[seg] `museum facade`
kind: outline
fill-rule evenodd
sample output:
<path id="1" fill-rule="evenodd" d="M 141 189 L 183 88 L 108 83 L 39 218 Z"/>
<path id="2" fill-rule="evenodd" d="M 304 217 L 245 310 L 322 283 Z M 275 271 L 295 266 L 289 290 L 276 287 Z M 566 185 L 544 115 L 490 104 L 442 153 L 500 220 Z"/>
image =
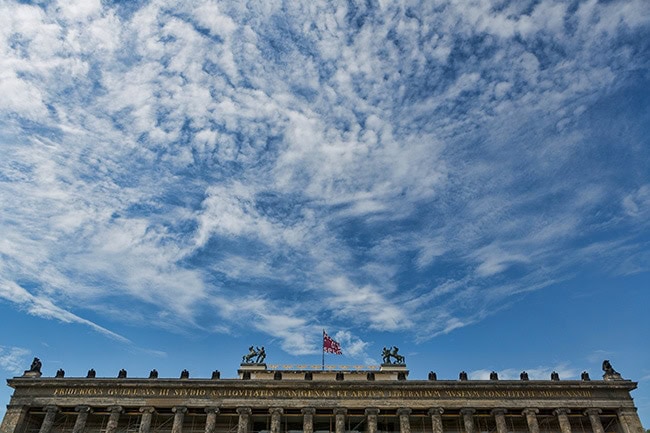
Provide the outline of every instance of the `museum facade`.
<path id="1" fill-rule="evenodd" d="M 190 378 L 188 371 L 183 371 L 180 378 L 160 378 L 154 369 L 148 378 L 129 378 L 123 369 L 115 378 L 98 378 L 92 369 L 86 377 L 66 377 L 61 369 L 54 378 L 40 376 L 40 361 L 22 376 L 7 380 L 14 391 L 1 426 L 1 433 L 503 433 L 644 433 L 630 393 L 638 384 L 624 379 L 610 367 L 601 380 L 591 380 L 585 372 L 580 380 L 561 380 L 556 373 L 548 380 L 529 380 L 524 371 L 520 380 L 500 380 L 495 372 L 489 380 L 469 380 L 462 371 L 457 380 L 438 380 L 435 373 L 429 373 L 429 380 L 409 380 L 406 365 L 384 364 L 376 370 L 330 370 L 272 369 L 261 363 L 241 364 L 237 378 L 222 379 L 216 370 L 210 379 Z"/>

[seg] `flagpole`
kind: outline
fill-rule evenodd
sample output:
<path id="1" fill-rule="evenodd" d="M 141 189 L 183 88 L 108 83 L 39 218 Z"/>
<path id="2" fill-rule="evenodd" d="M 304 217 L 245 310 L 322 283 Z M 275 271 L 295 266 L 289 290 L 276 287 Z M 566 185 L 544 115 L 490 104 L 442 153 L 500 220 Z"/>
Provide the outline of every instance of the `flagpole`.
<path id="1" fill-rule="evenodd" d="M 324 362 L 325 346 L 324 341 L 325 335 L 325 331 L 323 328 L 323 333 L 322 350 L 322 371 L 324 371 Z"/>

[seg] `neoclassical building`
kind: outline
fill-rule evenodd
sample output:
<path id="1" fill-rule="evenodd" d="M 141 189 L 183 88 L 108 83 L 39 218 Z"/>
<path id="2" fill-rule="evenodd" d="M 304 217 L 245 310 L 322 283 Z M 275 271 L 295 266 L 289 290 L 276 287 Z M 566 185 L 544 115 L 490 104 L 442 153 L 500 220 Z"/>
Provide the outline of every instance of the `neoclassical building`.
<path id="1" fill-rule="evenodd" d="M 581 380 L 561 380 L 556 374 L 549 380 L 529 380 L 523 372 L 520 380 L 499 380 L 495 372 L 490 380 L 467 380 L 467 375 L 461 373 L 458 380 L 439 380 L 430 372 L 428 380 L 409 380 L 406 365 L 383 365 L 377 370 L 271 370 L 264 364 L 242 364 L 237 378 L 222 379 L 216 370 L 210 379 L 191 378 L 185 370 L 178 379 L 159 378 L 154 369 L 150 378 L 129 378 L 123 369 L 116 378 L 98 378 L 91 369 L 86 377 L 65 377 L 61 370 L 56 377 L 41 377 L 39 363 L 21 377 L 9 379 L 8 383 L 14 390 L 1 427 L 1 433 L 490 433 L 644 433 L 630 393 L 638 384 L 624 379 L 610 367 L 601 380 L 591 380 L 584 372 Z"/>

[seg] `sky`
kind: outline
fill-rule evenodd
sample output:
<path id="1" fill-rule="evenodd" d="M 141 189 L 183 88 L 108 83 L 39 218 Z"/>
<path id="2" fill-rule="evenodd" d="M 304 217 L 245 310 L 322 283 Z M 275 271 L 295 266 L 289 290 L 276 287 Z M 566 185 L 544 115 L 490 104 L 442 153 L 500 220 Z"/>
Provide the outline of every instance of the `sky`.
<path id="1" fill-rule="evenodd" d="M 249 345 L 266 346 L 268 365 L 320 365 L 323 328 L 342 345 L 343 356 L 326 355 L 326 365 L 368 366 L 380 364 L 382 346 L 399 346 L 414 380 L 436 371 L 439 378 L 456 379 L 462 369 L 473 379 L 486 379 L 493 369 L 503 378 L 516 378 L 523 369 L 533 378 L 546 379 L 554 369 L 562 379 L 578 379 L 583 370 L 600 379 L 603 359 L 640 387 L 632 393 L 644 426 L 650 429 L 650 319 L 650 8 L 646 0 L 606 0 L 255 1 L 0 1 L 0 376 L 20 375 L 38 355 L 46 377 L 63 368 L 68 376 L 84 376 L 90 367 L 103 377 L 114 377 L 122 367 L 133 377 L 146 377 L 152 367 L 168 378 L 187 368 L 192 377 L 207 377 L 216 369 L 233 378 Z M 0 391 L 1 417 L 12 390 L 4 385 Z"/>

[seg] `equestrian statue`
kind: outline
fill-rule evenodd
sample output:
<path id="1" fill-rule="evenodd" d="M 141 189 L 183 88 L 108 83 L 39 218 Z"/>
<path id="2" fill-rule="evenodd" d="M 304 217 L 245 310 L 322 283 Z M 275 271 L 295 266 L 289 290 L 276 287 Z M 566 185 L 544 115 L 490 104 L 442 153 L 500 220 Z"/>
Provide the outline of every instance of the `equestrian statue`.
<path id="1" fill-rule="evenodd" d="M 392 346 L 390 349 L 385 347 L 383 348 L 382 353 L 383 364 L 405 364 L 405 359 L 403 355 L 398 354 L 399 348 L 396 346 Z M 391 358 L 394 358 L 394 362 L 391 361 Z"/>
<path id="2" fill-rule="evenodd" d="M 249 346 L 249 353 L 242 357 L 242 364 L 256 364 L 263 363 L 266 357 L 265 346 L 259 347 Z"/>

